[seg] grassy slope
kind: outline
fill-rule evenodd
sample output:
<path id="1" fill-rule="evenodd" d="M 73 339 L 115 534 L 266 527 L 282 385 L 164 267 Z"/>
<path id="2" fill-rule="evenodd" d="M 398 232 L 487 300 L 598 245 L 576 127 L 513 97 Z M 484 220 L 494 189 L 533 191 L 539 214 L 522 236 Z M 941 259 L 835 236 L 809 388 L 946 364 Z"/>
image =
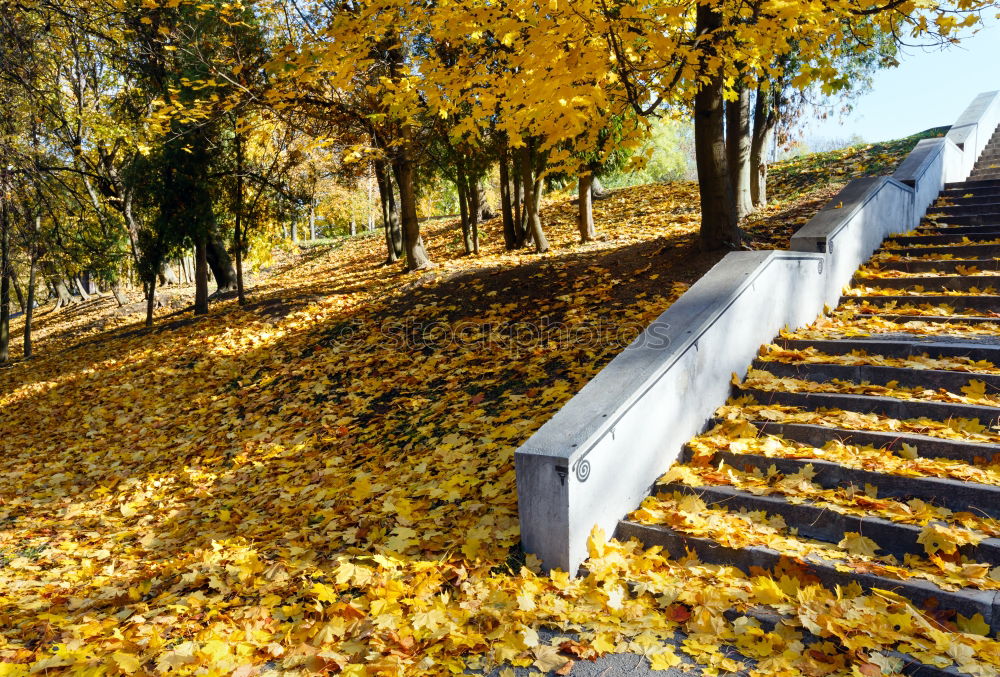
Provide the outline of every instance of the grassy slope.
<path id="1" fill-rule="evenodd" d="M 210 665 L 225 670 L 251 665 L 305 670 L 364 663 L 424 675 L 472 654 L 531 663 L 530 628 L 611 614 L 587 639 L 601 651 L 650 628 L 668 635 L 684 614 L 650 623 L 658 602 L 647 594 L 627 601 L 628 614 L 608 609 L 609 572 L 571 585 L 519 570 L 513 452 L 642 328 L 721 256 L 697 252 L 696 186 L 678 184 L 621 190 L 595 206 L 602 242 L 576 245 L 571 203 L 546 207 L 552 254 L 505 253 L 497 222 L 487 223 L 482 257 L 462 257 L 455 222 L 435 222 L 424 235 L 438 269 L 419 276 L 380 266 L 383 243 L 378 235 L 361 236 L 336 247 L 317 247 L 286 259 L 258 281 L 248 310 L 225 301 L 200 321 L 164 311 L 152 333 L 137 327 L 138 315 L 115 315 L 109 299 L 39 318 L 38 359 L 0 370 L 0 676 L 3 663 L 104 666 L 124 672 Z M 752 230 L 756 243 L 781 242 L 813 202 L 858 172 L 892 166 L 915 141 L 851 150 L 788 163 L 773 172 L 779 198 Z M 688 600 L 686 610 L 742 605 L 739 581 L 657 560 L 660 579 L 683 590 L 715 596 L 712 607 Z M 627 553 L 614 555 L 616 577 L 645 560 Z"/>

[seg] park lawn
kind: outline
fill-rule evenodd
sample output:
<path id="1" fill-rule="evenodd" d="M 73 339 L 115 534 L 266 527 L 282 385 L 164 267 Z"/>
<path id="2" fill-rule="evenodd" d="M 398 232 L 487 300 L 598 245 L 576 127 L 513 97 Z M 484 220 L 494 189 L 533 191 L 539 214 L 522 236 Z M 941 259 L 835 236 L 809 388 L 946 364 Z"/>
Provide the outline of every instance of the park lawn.
<path id="1" fill-rule="evenodd" d="M 82 674 L 235 673 L 443 674 L 502 663 L 551 669 L 611 651 L 636 650 L 664 668 L 682 659 L 660 642 L 682 630 L 687 658 L 723 671 L 739 667 L 731 653 L 720 651 L 720 637 L 774 670 L 849 674 L 860 649 L 838 643 L 804 649 L 791 631 L 750 631 L 723 618 L 723 611 L 775 604 L 824 628 L 831 613 L 850 613 L 855 631 L 900 603 L 847 590 L 839 598 L 789 571 L 753 577 L 691 561 L 674 562 L 632 544 L 595 542 L 586 578 L 540 575 L 536 562 L 520 553 L 513 452 L 644 327 L 722 256 L 697 251 L 697 186 L 681 183 L 620 190 L 594 206 L 601 241 L 576 244 L 572 203 L 552 202 L 544 210 L 551 253 L 505 252 L 497 221 L 486 224 L 482 255 L 464 258 L 455 221 L 428 222 L 424 235 L 436 269 L 414 275 L 381 265 L 384 244 L 379 233 L 281 254 L 271 269 L 255 277 L 247 309 L 227 299 L 198 321 L 168 306 L 151 332 L 139 327 L 139 307 L 121 315 L 108 298 L 38 318 L 37 358 L 0 370 L 0 675 L 59 670 Z M 827 155 L 828 177 L 821 159 L 775 170 L 775 203 L 749 225 L 755 246 L 778 246 L 848 178 L 898 163 L 916 139 L 887 151 L 864 148 Z M 937 641 L 916 627 L 891 639 L 869 638 L 864 650 L 891 649 L 896 642 Z M 561 648 L 538 643 L 542 626 L 576 632 Z"/>

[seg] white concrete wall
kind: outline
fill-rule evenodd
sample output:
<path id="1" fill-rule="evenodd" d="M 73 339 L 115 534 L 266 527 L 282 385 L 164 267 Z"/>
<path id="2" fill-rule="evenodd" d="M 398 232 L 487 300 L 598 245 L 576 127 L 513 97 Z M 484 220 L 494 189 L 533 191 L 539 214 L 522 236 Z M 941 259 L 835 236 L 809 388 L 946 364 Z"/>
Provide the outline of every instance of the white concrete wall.
<path id="1" fill-rule="evenodd" d="M 619 519 L 638 505 L 661 474 L 675 461 L 684 443 L 700 431 L 730 391 L 730 374 L 744 372 L 762 343 L 769 342 L 783 326 L 797 327 L 812 322 L 825 305 L 836 305 L 841 289 L 887 235 L 912 229 L 945 183 L 964 180 L 1000 118 L 1000 92 L 979 95 L 946 139 L 920 143 L 895 176 L 854 180 L 792 238 L 792 252 L 738 252 L 729 254 L 671 306 L 517 451 L 515 458 L 522 543 L 526 551 L 540 556 L 545 567 L 575 572 L 586 557 L 586 541 L 594 525 L 611 535 Z"/>
<path id="2" fill-rule="evenodd" d="M 848 285 L 858 266 L 870 257 L 887 235 L 908 230 L 914 207 L 914 190 L 896 180 L 885 177 L 870 177 L 853 180 L 829 203 L 792 237 L 790 249 L 794 251 L 825 253 L 828 270 L 822 295 L 822 302 L 832 307 L 837 305 L 843 288 Z"/>
<path id="3" fill-rule="evenodd" d="M 586 557 L 586 540 L 595 524 L 610 536 L 620 518 L 639 504 L 657 478 L 671 466 L 685 442 L 698 433 L 729 393 L 731 373 L 744 371 L 762 343 L 769 341 L 782 327 L 803 325 L 821 312 L 825 277 L 822 271 L 823 255 L 773 251 L 730 253 L 700 280 L 590 382 L 516 453 L 516 466 L 522 542 L 526 550 L 541 557 L 545 567 L 575 571 Z"/>
<path id="4" fill-rule="evenodd" d="M 947 134 L 947 138 L 963 150 L 960 173 L 956 176 L 947 178 L 949 182 L 963 181 L 969 176 L 976 161 L 1000 122 L 1000 91 L 992 91 L 979 94 L 956 121 Z"/>
<path id="5" fill-rule="evenodd" d="M 950 138 L 922 139 L 893 175 L 893 178 L 914 189 L 914 204 L 907 230 L 915 229 L 947 182 L 962 181 L 968 174 L 964 173 L 965 154 Z"/>

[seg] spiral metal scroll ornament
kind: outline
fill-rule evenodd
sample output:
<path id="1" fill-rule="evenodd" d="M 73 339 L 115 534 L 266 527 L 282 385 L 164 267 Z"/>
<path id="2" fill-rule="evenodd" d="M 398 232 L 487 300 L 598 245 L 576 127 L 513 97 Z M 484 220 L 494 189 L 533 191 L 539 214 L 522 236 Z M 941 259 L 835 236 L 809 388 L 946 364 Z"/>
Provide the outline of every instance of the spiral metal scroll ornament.
<path id="1" fill-rule="evenodd" d="M 579 462 L 575 465 L 575 476 L 579 482 L 586 482 L 589 478 L 591 471 L 591 467 L 590 462 L 584 459 Z"/>

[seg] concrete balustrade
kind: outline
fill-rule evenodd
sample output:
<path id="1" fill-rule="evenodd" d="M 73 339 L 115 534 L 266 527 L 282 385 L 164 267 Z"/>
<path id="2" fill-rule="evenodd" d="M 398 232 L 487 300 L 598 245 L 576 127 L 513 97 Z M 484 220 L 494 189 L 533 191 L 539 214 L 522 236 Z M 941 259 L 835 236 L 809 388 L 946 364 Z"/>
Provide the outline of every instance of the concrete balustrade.
<path id="1" fill-rule="evenodd" d="M 586 540 L 596 525 L 610 535 L 621 517 L 637 507 L 659 476 L 676 460 L 685 442 L 698 433 L 729 394 L 731 373 L 743 373 L 760 347 L 784 328 L 810 324 L 826 305 L 833 306 L 854 272 L 888 235 L 914 228 L 945 183 L 965 180 L 1000 119 L 1000 91 L 978 95 L 946 138 L 921 141 L 892 177 L 855 179 L 793 237 L 791 251 L 738 252 L 727 255 L 645 330 L 515 453 L 522 546 L 542 559 L 543 567 L 575 572 L 587 557 Z"/>

